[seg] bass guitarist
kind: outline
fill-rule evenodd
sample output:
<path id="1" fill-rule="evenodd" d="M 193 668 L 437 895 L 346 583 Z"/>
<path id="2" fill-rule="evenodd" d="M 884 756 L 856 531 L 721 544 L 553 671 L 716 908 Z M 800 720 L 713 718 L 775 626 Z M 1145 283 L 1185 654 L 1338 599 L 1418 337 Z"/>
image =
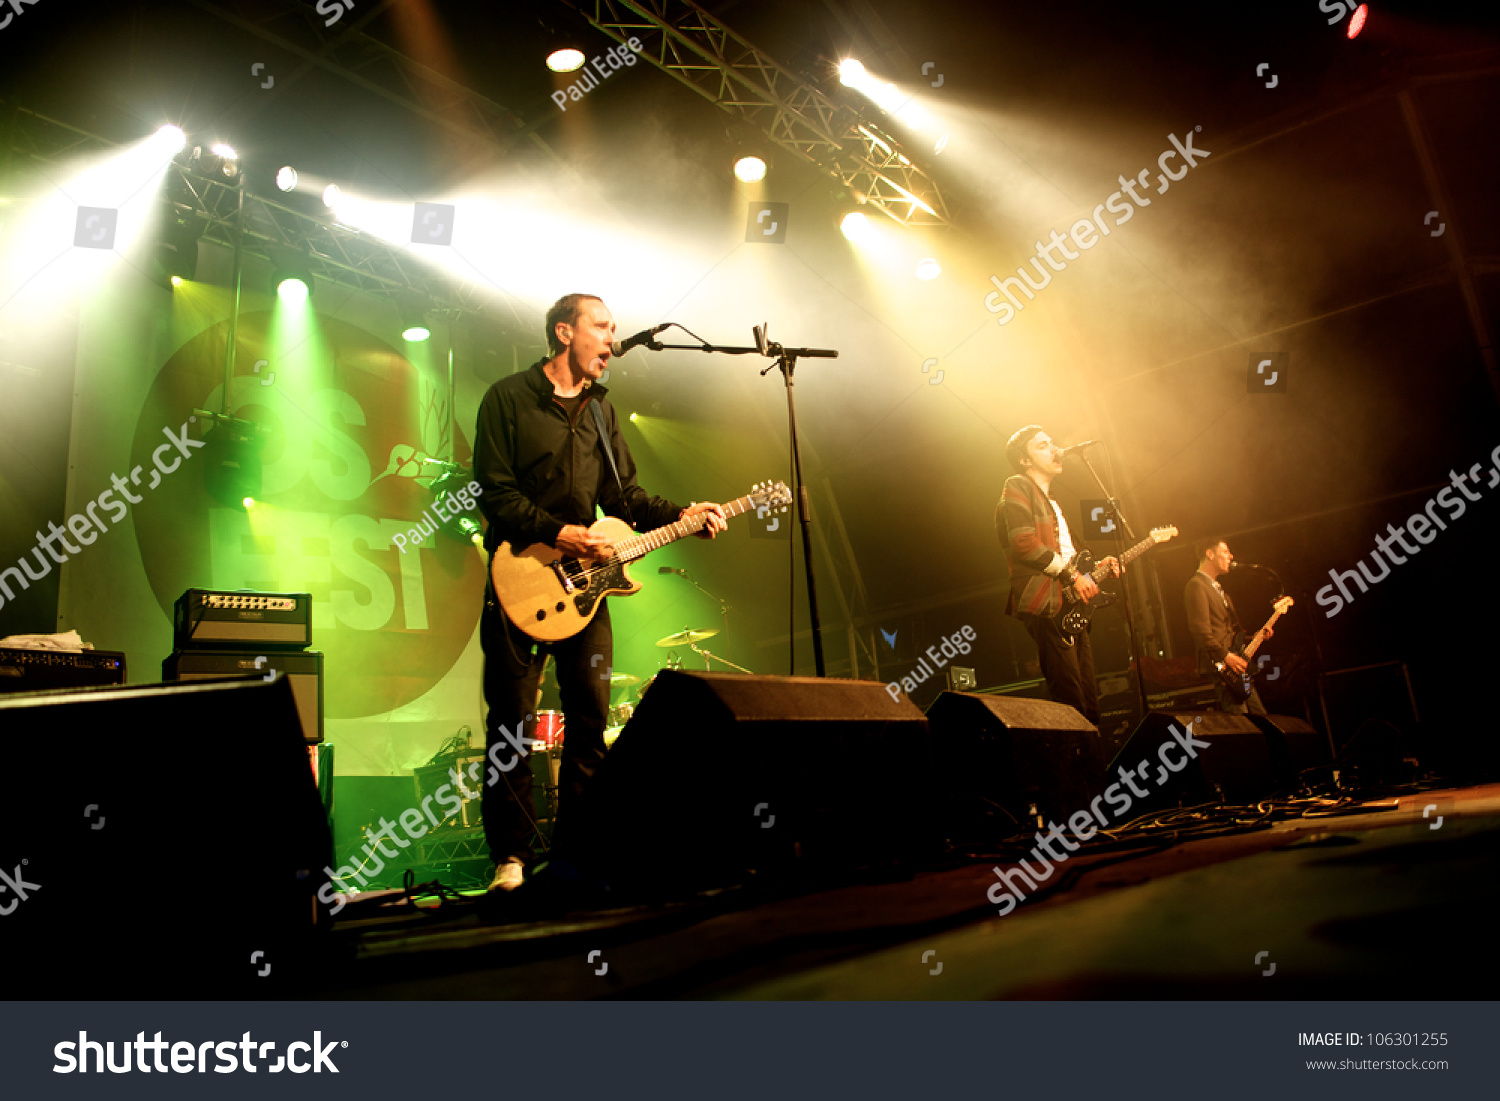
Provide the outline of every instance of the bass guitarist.
<path id="1" fill-rule="evenodd" d="M 1070 639 L 1062 632 L 1056 618 L 1064 603 L 1064 587 L 1071 587 L 1078 597 L 1088 601 L 1100 591 L 1091 576 L 1078 574 L 1071 566 L 1076 551 L 1066 519 L 1050 494 L 1051 481 L 1062 472 L 1062 452 L 1039 425 L 1029 425 L 1016 432 L 1007 443 L 1006 456 L 1015 474 L 1006 480 L 996 512 L 996 531 L 1005 547 L 1010 567 L 1010 590 L 1006 611 L 1020 620 L 1037 645 L 1041 670 L 1053 700 L 1072 706 L 1097 726 L 1100 720 L 1097 685 L 1090 642 L 1087 630 Z M 1112 557 L 1098 562 L 1098 570 L 1119 570 L 1118 562 Z"/>
<path id="2" fill-rule="evenodd" d="M 1214 681 L 1218 710 L 1238 714 L 1267 714 L 1257 690 L 1252 688 L 1246 701 L 1236 701 L 1214 673 L 1216 664 L 1220 663 L 1235 674 L 1244 674 L 1248 666 L 1245 658 L 1234 652 L 1237 643 L 1244 633 L 1232 600 L 1219 583 L 1218 578 L 1230 570 L 1234 557 L 1224 540 L 1208 539 L 1197 543 L 1199 568 L 1187 582 L 1184 597 L 1189 630 L 1196 644 L 1199 672 L 1209 673 Z M 1274 633 L 1268 624 L 1263 630 L 1267 639 Z"/>
<path id="3" fill-rule="evenodd" d="M 687 508 L 648 494 L 637 485 L 635 467 L 600 379 L 612 354 L 615 322 L 601 298 L 573 293 L 558 300 L 545 316 L 549 357 L 491 386 L 480 405 L 475 446 L 475 477 L 482 489 L 480 505 L 488 523 L 484 545 L 491 555 L 503 541 L 521 547 L 540 542 L 587 561 L 607 555 L 603 537 L 589 533 L 598 507 L 642 531 L 703 514 L 703 536 L 712 538 L 727 525 L 718 503 L 695 503 Z M 486 838 L 497 869 L 490 889 L 508 891 L 520 886 L 531 857 L 531 772 L 500 728 L 520 737 L 522 720 L 532 713 L 545 657 L 533 651 L 533 640 L 510 623 L 488 584 L 481 622 L 489 761 L 482 802 Z M 607 605 L 577 635 L 547 645 L 554 660 L 566 728 L 559 782 L 559 823 L 565 826 L 587 781 L 603 758 L 612 662 L 612 634 Z M 567 836 L 554 831 L 554 850 Z M 533 734 L 533 718 L 523 734 Z M 501 771 L 513 759 L 518 766 Z"/>

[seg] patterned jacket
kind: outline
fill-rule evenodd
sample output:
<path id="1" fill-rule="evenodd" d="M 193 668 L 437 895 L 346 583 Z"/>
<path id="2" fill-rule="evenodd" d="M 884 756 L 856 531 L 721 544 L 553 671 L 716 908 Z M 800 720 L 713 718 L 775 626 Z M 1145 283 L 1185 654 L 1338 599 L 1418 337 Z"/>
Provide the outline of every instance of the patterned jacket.
<path id="1" fill-rule="evenodd" d="M 1061 558 L 1058 526 L 1051 502 L 1034 481 L 1025 475 L 1014 475 L 1005 482 L 995 518 L 997 533 L 1007 552 L 1010 566 L 1010 591 L 1006 610 L 1008 614 L 1057 614 L 1063 604 L 1063 586 L 1056 574 L 1061 574 L 1067 565 Z"/>

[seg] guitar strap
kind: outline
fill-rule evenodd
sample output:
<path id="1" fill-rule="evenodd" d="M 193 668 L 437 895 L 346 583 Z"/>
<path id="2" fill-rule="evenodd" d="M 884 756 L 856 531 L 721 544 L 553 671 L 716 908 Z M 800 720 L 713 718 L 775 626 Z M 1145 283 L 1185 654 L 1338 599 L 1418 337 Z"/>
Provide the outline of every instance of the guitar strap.
<path id="1" fill-rule="evenodd" d="M 629 504 L 626 498 L 614 455 L 610 443 L 610 439 L 599 402 L 591 399 L 588 403 L 596 426 L 600 444 L 607 458 L 617 486 L 622 504 L 631 520 L 631 528 L 635 526 Z"/>

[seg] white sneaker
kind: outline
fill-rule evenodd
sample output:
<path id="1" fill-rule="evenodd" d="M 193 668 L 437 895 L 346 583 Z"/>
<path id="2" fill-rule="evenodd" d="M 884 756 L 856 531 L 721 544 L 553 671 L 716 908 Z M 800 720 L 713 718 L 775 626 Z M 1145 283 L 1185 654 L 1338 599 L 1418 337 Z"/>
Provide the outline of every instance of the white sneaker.
<path id="1" fill-rule="evenodd" d="M 524 876 L 524 868 L 522 863 L 517 857 L 511 857 L 497 865 L 494 876 L 488 890 L 512 891 L 522 885 Z"/>

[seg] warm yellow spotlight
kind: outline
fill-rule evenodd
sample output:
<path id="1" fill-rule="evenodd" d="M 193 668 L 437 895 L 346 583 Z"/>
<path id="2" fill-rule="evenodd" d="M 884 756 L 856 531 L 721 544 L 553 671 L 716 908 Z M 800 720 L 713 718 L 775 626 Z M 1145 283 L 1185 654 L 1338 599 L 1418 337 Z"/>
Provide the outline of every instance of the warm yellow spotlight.
<path id="1" fill-rule="evenodd" d="M 636 413 L 633 412 L 629 414 L 629 420 L 632 422 L 636 422 L 638 418 Z"/>
<path id="2" fill-rule="evenodd" d="M 925 281 L 929 281 L 938 277 L 941 273 L 941 266 L 935 258 L 924 258 L 918 263 L 915 273 L 917 278 Z"/>
<path id="3" fill-rule="evenodd" d="M 842 61 L 839 67 L 840 82 L 846 86 L 856 87 L 866 79 L 866 70 L 862 63 L 856 59 L 850 58 Z"/>
<path id="4" fill-rule="evenodd" d="M 734 167 L 734 172 L 737 178 L 743 182 L 755 182 L 763 179 L 766 174 L 766 163 L 758 156 L 746 156 L 738 159 Z"/>
<path id="5" fill-rule="evenodd" d="M 174 288 L 182 286 L 184 281 L 182 277 L 177 275 L 171 275 L 170 280 L 171 284 Z"/>
<path id="6" fill-rule="evenodd" d="M 844 236 L 851 241 L 858 241 L 868 237 L 870 230 L 869 220 L 865 214 L 856 211 L 845 214 L 840 223 L 840 228 Z"/>
<path id="7" fill-rule="evenodd" d="M 212 146 L 210 151 L 215 155 L 223 158 L 227 160 L 239 160 L 238 155 L 232 146 L 225 143 L 217 143 Z"/>
<path id="8" fill-rule="evenodd" d="M 572 48 L 562 48 L 551 53 L 546 60 L 547 67 L 553 72 L 564 73 L 575 71 L 583 66 L 586 56 L 579 50 Z"/>

